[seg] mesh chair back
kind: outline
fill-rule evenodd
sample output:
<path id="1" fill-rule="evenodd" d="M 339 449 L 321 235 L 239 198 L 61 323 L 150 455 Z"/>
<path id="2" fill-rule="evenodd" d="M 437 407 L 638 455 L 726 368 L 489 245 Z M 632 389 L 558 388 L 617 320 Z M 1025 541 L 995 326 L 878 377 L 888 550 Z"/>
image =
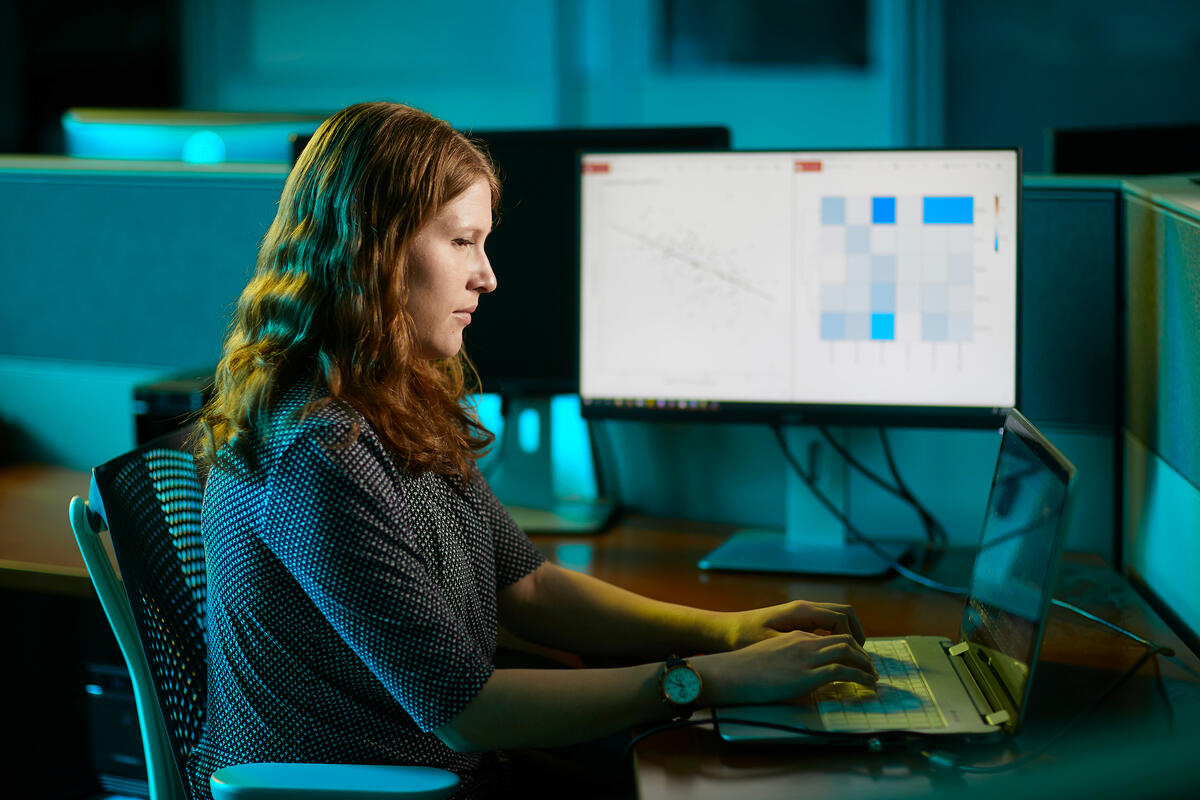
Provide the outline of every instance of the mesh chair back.
<path id="1" fill-rule="evenodd" d="M 204 608 L 206 592 L 205 560 L 200 533 L 202 490 L 191 454 L 182 449 L 182 434 L 156 441 L 95 468 L 94 479 L 127 596 L 149 668 L 180 776 L 185 774 L 186 757 L 198 741 L 204 724 L 207 682 Z"/>

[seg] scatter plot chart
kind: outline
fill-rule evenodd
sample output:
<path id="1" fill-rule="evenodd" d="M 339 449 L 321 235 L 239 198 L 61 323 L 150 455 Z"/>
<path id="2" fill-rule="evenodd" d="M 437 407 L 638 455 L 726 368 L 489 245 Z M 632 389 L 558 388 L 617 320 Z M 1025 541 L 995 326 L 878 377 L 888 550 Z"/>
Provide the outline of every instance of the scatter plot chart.
<path id="1" fill-rule="evenodd" d="M 820 242 L 823 265 L 820 293 L 819 338 L 826 341 L 874 341 L 971 342 L 975 322 L 973 310 L 974 276 L 973 249 L 975 215 L 973 196 L 856 196 L 826 195 L 820 201 Z"/>

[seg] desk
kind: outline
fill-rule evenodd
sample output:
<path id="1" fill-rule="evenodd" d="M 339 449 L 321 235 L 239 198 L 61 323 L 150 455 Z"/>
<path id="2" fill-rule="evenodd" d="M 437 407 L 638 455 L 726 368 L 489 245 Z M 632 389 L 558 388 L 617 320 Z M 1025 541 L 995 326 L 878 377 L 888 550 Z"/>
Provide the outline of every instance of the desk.
<path id="1" fill-rule="evenodd" d="M 644 739 L 636 751 L 638 789 L 641 799 L 688 798 L 898 797 L 969 790 L 977 796 L 1042 795 L 1038 789 L 1074 787 L 1081 797 L 1109 796 L 1103 789 L 1152 778 L 1175 765 L 1200 709 L 1200 662 L 1128 585 L 1096 556 L 1071 554 L 1063 562 L 1056 596 L 1175 650 L 1177 658 L 1152 661 L 1088 717 L 1077 733 L 1052 749 L 1052 757 L 1001 775 L 964 775 L 932 768 L 921 758 L 901 750 L 874 754 L 856 748 L 735 746 L 724 743 L 708 728 L 685 728 Z M 722 610 L 738 610 L 802 598 L 853 604 L 869 636 L 912 634 L 955 635 L 963 600 L 913 585 L 899 576 L 870 579 L 704 572 L 694 565 L 732 531 L 730 527 L 690 522 L 669 522 L 633 517 L 604 534 L 582 537 L 533 536 L 535 544 L 552 560 L 657 599 Z M 1023 735 L 1015 742 L 960 751 L 971 761 L 1005 761 L 1020 747 L 1036 747 L 1097 697 L 1145 652 L 1142 646 L 1062 609 L 1053 608 L 1035 677 L 1030 711 Z M 964 585 L 971 566 L 970 552 L 948 553 L 929 573 L 938 580 Z M 1145 782 L 1125 786 L 1140 795 Z M 1180 781 L 1199 780 L 1178 772 Z"/>
<path id="2" fill-rule="evenodd" d="M 82 597 L 94 597 L 94 592 L 70 528 L 68 506 L 72 495 L 87 498 L 90 485 L 90 473 L 55 466 L 31 464 L 0 467 L 0 588 Z"/>
<path id="3" fill-rule="evenodd" d="M 729 526 L 629 517 L 605 534 L 566 537 L 534 536 L 534 543 L 553 560 L 650 597 L 720 610 L 738 610 L 800 598 L 853 603 L 869 635 L 918 634 L 954 635 L 958 624 L 962 600 L 912 585 L 900 577 L 861 579 L 703 572 L 694 564 L 733 530 Z M 668 732 L 644 741 L 637 749 L 637 776 L 642 800 L 665 798 L 895 797 L 971 789 L 974 795 L 1012 796 L 1011 776 L 964 776 L 939 772 L 908 753 L 783 747 L 746 749 L 723 744 L 709 729 L 693 728 Z M 1088 766 L 1093 776 L 1106 764 L 1113 765 L 1110 786 L 1170 768 L 1186 728 L 1200 713 L 1200 662 L 1120 576 L 1095 556 L 1071 555 L 1063 565 L 1057 595 L 1162 644 L 1174 647 L 1179 656 L 1150 663 L 1093 714 L 1074 740 L 1057 747 L 1050 765 L 1018 770 L 1017 779 Z M 50 467 L 21 466 L 0 469 L 0 588 L 92 599 L 93 593 L 69 528 L 66 509 L 70 496 L 87 494 L 89 473 Z M 1055 607 L 1034 681 L 1033 709 L 1020 742 L 1034 746 L 1090 702 L 1143 653 L 1141 646 Z M 62 721 L 83 722 L 81 702 L 48 716 L 49 693 L 32 720 L 47 718 L 45 737 L 63 736 Z M 930 573 L 948 583 L 964 583 L 970 568 L 970 554 L 950 553 Z M 97 608 L 90 610 L 90 622 L 66 631 L 65 641 L 105 628 Z M 28 771 L 43 753 L 40 748 L 10 755 Z M 46 686 L 81 685 L 81 676 L 43 676 Z M 35 637 L 40 624 L 22 616 L 18 641 Z M 1007 744 L 980 753 L 987 760 L 1010 758 L 1014 748 Z M 61 751 L 43 767 L 48 776 L 62 771 Z M 1087 789 L 1074 772 L 1058 779 Z M 1129 755 L 1129 740 L 1145 744 Z M 75 749 L 86 760 L 81 742 Z"/>

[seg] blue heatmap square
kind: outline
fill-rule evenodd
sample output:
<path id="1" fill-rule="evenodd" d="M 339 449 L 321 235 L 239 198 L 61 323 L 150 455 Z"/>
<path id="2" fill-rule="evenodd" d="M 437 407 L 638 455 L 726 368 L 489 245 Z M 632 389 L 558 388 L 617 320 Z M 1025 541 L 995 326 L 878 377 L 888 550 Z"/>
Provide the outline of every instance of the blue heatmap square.
<path id="1" fill-rule="evenodd" d="M 888 314 L 876 313 L 871 315 L 871 339 L 876 340 L 894 340 L 895 336 L 894 323 L 895 325 L 895 314 Z"/>
<path id="2" fill-rule="evenodd" d="M 827 196 L 822 198 L 822 224 L 827 225 L 844 224 L 845 218 L 845 198 L 838 196 Z"/>
<path id="3" fill-rule="evenodd" d="M 820 319 L 820 324 L 821 330 L 820 337 L 824 340 L 840 340 L 845 338 L 845 329 L 844 314 L 840 313 L 822 313 Z"/>
<path id="4" fill-rule="evenodd" d="M 872 197 L 872 224 L 895 224 L 896 218 L 896 199 L 893 197 Z"/>
<path id="5" fill-rule="evenodd" d="M 925 341 L 947 341 L 948 337 L 948 321 L 946 313 L 922 313 L 922 339 Z"/>

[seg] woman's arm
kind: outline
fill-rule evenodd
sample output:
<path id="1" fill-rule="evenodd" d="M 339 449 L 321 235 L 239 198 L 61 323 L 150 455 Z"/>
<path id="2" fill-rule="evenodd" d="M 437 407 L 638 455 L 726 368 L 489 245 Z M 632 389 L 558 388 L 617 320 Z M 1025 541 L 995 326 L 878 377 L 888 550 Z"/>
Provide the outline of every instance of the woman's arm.
<path id="1" fill-rule="evenodd" d="M 566 745 L 598 738 L 633 725 L 667 720 L 673 711 L 662 701 L 658 683 L 663 664 L 655 663 L 626 668 L 542 670 L 496 669 L 475 698 L 453 719 L 434 732 L 448 746 L 459 752 Z M 872 685 L 876 678 L 869 659 L 850 635 L 818 635 L 796 631 L 778 635 L 736 651 L 698 656 L 689 661 L 702 678 L 701 706 L 772 702 L 799 696 L 831 681 L 852 681 Z"/>
<path id="2" fill-rule="evenodd" d="M 650 599 L 600 580 L 547 562 L 500 593 L 500 621 L 509 631 L 529 641 L 576 653 L 657 659 L 676 654 L 712 653 L 738 649 L 788 631 L 799 630 L 849 634 L 861 644 L 865 637 L 851 606 L 798 601 L 763 609 L 740 612 L 714 612 Z"/>

